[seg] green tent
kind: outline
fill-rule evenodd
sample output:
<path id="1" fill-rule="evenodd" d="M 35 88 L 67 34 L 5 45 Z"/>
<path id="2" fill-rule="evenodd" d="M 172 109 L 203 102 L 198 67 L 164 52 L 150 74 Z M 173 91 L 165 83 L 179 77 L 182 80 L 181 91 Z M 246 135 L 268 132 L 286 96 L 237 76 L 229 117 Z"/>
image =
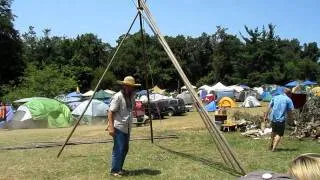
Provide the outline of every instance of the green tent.
<path id="1" fill-rule="evenodd" d="M 112 94 L 110 94 L 104 91 L 104 90 L 100 90 L 96 92 L 94 96 L 94 99 L 107 99 L 112 97 Z"/>
<path id="2" fill-rule="evenodd" d="M 72 123 L 72 116 L 70 111 L 68 107 L 54 99 L 45 98 L 43 99 L 35 99 L 28 102 L 21 106 L 27 107 L 26 112 L 28 109 L 30 113 L 32 118 L 29 120 L 36 121 L 43 121 L 47 122 L 47 127 L 50 128 L 54 128 L 69 127 Z M 21 121 L 24 121 L 29 118 L 22 119 L 27 116 L 21 117 Z M 18 110 L 18 112 L 20 108 L 19 106 Z M 22 108 L 20 109 L 24 109 L 26 108 Z"/>

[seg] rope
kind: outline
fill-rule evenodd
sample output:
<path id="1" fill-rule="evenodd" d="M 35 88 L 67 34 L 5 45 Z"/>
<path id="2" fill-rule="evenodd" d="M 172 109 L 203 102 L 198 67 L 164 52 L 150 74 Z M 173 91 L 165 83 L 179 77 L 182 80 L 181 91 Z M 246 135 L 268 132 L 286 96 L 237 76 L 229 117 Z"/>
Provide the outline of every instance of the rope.
<path id="1" fill-rule="evenodd" d="M 13 150 L 28 149 L 43 148 L 47 148 L 61 146 L 63 145 L 62 142 L 40 142 L 36 143 L 32 143 L 31 145 L 21 146 L 16 146 L 0 147 L 0 150 Z M 69 145 L 76 145 L 89 144 L 93 144 L 110 143 L 114 141 L 111 139 L 108 140 L 104 140 L 86 141 L 71 141 L 66 144 Z M 154 139 L 178 139 L 178 136 L 174 135 L 169 135 L 165 136 L 155 136 Z M 150 140 L 150 138 L 146 137 L 134 137 L 136 138 L 131 138 L 130 141 L 139 140 Z"/>
<path id="2" fill-rule="evenodd" d="M 84 114 L 88 108 L 93 99 L 93 98 L 96 93 L 96 92 L 100 85 L 105 75 L 109 69 L 115 57 L 123 43 L 126 38 L 129 34 L 139 14 L 140 13 L 137 13 L 130 26 L 127 32 L 123 38 L 122 39 L 117 48 L 105 70 L 98 82 L 94 90 L 94 92 L 84 110 L 80 116 L 78 120 L 74 126 L 72 130 L 65 141 L 64 145 L 62 147 L 59 152 L 57 156 L 58 159 L 67 144 L 72 135 L 82 119 L 84 115 Z"/>

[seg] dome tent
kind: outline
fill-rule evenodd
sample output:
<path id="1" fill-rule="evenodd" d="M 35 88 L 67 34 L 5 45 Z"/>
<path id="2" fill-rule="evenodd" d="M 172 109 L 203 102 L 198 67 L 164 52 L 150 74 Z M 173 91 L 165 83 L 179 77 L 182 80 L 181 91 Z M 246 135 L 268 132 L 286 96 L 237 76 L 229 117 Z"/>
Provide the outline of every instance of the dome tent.
<path id="1" fill-rule="evenodd" d="M 8 125 L 9 128 L 47 128 L 45 127 L 52 128 L 56 128 L 69 127 L 72 123 L 72 117 L 69 108 L 65 105 L 61 103 L 56 100 L 47 98 L 42 98 L 40 99 L 33 99 L 22 105 L 18 108 L 12 120 Z"/>
<path id="2" fill-rule="evenodd" d="M 219 101 L 218 105 L 220 108 L 225 107 L 230 107 L 233 108 L 231 107 L 236 107 L 236 103 L 230 98 L 228 97 L 224 97 Z"/>
<path id="3" fill-rule="evenodd" d="M 261 106 L 260 102 L 255 98 L 257 97 L 252 96 L 248 96 L 242 104 L 241 107 L 249 108 L 253 107 L 257 107 Z"/>
<path id="4" fill-rule="evenodd" d="M 214 101 L 211 102 L 205 106 L 205 109 L 209 112 L 211 112 L 216 111 L 217 107 L 216 109 L 216 105 Z"/>
<path id="5" fill-rule="evenodd" d="M 106 117 L 107 113 L 107 111 L 109 108 L 109 106 L 101 101 L 94 99 L 92 99 L 92 101 L 89 105 L 87 110 L 86 111 L 84 115 L 89 116 L 95 117 L 97 116 L 101 116 Z M 88 99 L 80 104 L 72 111 L 72 115 L 75 115 L 80 116 L 84 110 L 87 105 L 89 101 Z"/>

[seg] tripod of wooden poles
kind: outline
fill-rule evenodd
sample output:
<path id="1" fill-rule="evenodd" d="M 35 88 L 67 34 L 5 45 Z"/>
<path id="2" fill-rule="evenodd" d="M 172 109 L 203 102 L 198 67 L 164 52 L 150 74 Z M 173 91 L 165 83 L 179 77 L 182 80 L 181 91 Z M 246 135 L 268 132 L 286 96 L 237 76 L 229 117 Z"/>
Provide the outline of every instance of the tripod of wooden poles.
<path id="1" fill-rule="evenodd" d="M 204 123 L 211 137 L 223 159 L 226 164 L 231 167 L 240 174 L 244 175 L 245 171 L 236 155 L 232 150 L 229 144 L 221 132 L 216 126 L 213 119 L 209 116 L 198 96 L 174 55 L 168 44 L 161 33 L 160 30 L 156 24 L 154 19 L 146 3 L 142 0 L 138 0 L 138 4 L 135 4 L 138 12 L 133 21 L 127 33 L 122 40 L 118 46 L 106 69 L 103 74 L 96 87 L 93 95 L 90 99 L 88 104 L 75 125 L 58 154 L 57 157 L 59 157 L 63 150 L 82 118 L 84 113 L 88 107 L 92 99 L 102 80 L 109 68 L 114 58 L 122 44 L 125 39 L 129 33 L 134 23 L 138 16 L 140 20 L 140 28 L 141 36 L 143 44 L 143 59 L 147 68 L 147 62 L 145 50 L 145 43 L 143 31 L 142 26 L 142 18 L 143 18 L 157 38 L 159 42 L 162 46 L 170 59 L 190 93 L 193 99 L 195 107 Z M 148 99 L 149 104 L 148 78 L 148 73 L 145 73 L 146 84 Z M 152 120 L 150 121 L 151 135 L 151 141 L 153 144 Z M 148 111 L 149 117 L 151 117 L 150 107 Z"/>

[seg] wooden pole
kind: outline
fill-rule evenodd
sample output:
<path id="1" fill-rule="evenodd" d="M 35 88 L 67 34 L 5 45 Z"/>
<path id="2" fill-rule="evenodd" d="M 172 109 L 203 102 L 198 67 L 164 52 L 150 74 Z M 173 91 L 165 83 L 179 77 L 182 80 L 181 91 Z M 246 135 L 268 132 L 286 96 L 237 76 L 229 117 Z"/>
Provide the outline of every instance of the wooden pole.
<path id="1" fill-rule="evenodd" d="M 147 96 L 148 102 L 147 101 L 148 109 L 148 114 L 150 122 L 150 127 L 151 143 L 154 143 L 153 132 L 152 120 L 151 115 L 151 109 L 149 93 L 149 85 L 148 81 L 149 77 L 148 65 L 148 61 L 146 57 L 146 49 L 145 38 L 143 30 L 142 19 L 141 12 L 139 11 L 138 10 L 139 14 L 140 26 L 140 30 L 142 45 L 142 56 L 145 66 L 145 83 L 147 92 Z M 138 7 L 141 11 L 143 10 L 141 6 L 141 0 L 138 0 Z"/>
<path id="2" fill-rule="evenodd" d="M 72 130 L 69 134 L 60 150 L 58 154 L 57 153 L 57 158 L 59 158 L 61 154 L 68 142 L 72 136 L 75 130 L 79 124 L 83 117 L 93 98 L 104 77 L 113 61 L 116 55 L 122 44 L 131 30 L 133 25 L 137 18 L 139 13 L 137 13 L 130 26 L 129 29 L 126 34 L 121 41 L 118 46 L 118 47 L 112 57 L 108 65 L 100 79 L 94 90 L 94 92 L 92 96 L 89 100 L 89 101 L 84 110 L 77 121 Z"/>

